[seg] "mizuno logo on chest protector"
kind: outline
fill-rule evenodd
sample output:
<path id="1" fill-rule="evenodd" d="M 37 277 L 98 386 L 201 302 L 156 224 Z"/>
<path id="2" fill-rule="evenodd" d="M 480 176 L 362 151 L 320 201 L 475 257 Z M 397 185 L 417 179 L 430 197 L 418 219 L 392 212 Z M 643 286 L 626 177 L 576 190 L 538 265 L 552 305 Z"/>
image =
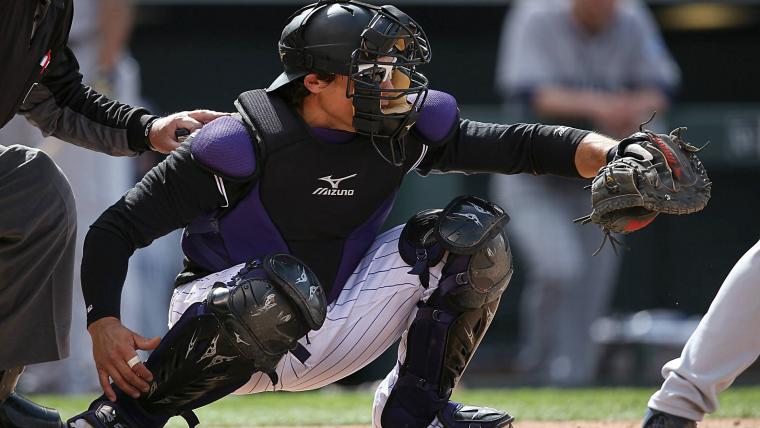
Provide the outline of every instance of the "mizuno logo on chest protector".
<path id="1" fill-rule="evenodd" d="M 328 176 L 317 178 L 330 184 L 330 188 L 324 187 L 318 187 L 311 193 L 315 195 L 332 196 L 350 196 L 354 195 L 354 189 L 340 189 L 339 186 L 343 181 L 357 176 L 357 174 L 353 174 L 348 176 L 340 178 L 332 178 L 332 175 L 328 175 Z"/>

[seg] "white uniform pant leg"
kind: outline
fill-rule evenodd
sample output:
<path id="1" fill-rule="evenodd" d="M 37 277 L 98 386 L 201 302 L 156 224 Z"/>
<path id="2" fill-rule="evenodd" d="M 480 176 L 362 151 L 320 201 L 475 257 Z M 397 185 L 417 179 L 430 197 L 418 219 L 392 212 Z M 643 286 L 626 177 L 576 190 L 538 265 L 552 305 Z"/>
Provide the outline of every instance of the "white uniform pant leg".
<path id="1" fill-rule="evenodd" d="M 650 408 L 698 421 L 702 420 L 704 414 L 714 412 L 718 406 L 717 394 L 729 387 L 737 376 L 753 363 L 760 354 L 760 337 L 756 329 L 760 327 L 760 241 L 740 258 L 723 283 L 704 318 L 687 342 L 680 357 L 667 363 L 662 370 L 665 380 L 660 390 L 651 397 L 648 404 Z"/>
<path id="2" fill-rule="evenodd" d="M 326 321 L 320 330 L 311 332 L 299 342 L 312 354 L 303 365 L 291 353 L 282 358 L 276 369 L 280 382 L 274 386 L 265 374 L 257 373 L 235 394 L 248 394 L 266 391 L 302 391 L 320 388 L 354 373 L 378 357 L 401 336 L 416 311 L 416 306 L 426 290 L 421 287 L 418 276 L 406 273 L 411 269 L 398 255 L 398 243 L 401 227 L 397 227 L 379 236 L 346 284 L 336 300 L 328 306 Z M 216 281 L 226 282 L 241 269 L 239 265 L 176 288 L 170 308 L 170 325 L 177 321 L 181 315 L 192 303 L 203 300 Z M 437 282 L 439 271 L 432 270 L 430 282 Z"/>

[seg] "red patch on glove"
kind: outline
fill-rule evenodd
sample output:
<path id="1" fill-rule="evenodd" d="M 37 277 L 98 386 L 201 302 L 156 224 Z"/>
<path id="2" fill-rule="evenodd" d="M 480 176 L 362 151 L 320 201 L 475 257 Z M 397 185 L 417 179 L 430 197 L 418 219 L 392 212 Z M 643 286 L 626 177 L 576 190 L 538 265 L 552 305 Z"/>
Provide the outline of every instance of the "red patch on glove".
<path id="1" fill-rule="evenodd" d="M 665 143 L 656 135 L 652 134 L 653 138 L 653 142 L 664 155 L 668 164 L 671 168 L 676 178 L 680 180 L 682 177 L 682 172 L 678 161 L 675 155 Z"/>
<path id="2" fill-rule="evenodd" d="M 642 229 L 648 225 L 653 222 L 657 215 L 657 213 L 653 213 L 655 214 L 650 217 L 641 218 L 637 219 L 633 219 L 624 226 L 624 230 L 627 232 L 631 232 Z"/>

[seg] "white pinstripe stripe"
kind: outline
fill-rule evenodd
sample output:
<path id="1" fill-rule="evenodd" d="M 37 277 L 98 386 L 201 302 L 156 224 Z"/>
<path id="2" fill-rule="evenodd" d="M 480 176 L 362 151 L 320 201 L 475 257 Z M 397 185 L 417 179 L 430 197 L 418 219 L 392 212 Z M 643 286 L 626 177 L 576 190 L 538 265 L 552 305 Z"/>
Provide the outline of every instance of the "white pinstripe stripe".
<path id="1" fill-rule="evenodd" d="M 419 301 L 420 294 L 419 290 L 413 290 L 406 296 L 402 296 L 398 293 L 394 295 L 395 301 L 391 300 L 381 315 L 383 321 L 379 322 L 375 319 L 361 336 L 361 340 L 356 340 L 355 345 L 344 360 L 348 362 L 344 369 L 353 372 L 375 359 L 400 337 L 406 325 L 406 320 L 409 314 L 409 310 L 405 309 Z M 367 346 L 359 346 L 362 342 Z M 353 362 L 348 357 L 354 358 Z"/>
<path id="2" fill-rule="evenodd" d="M 409 275 L 410 268 L 399 256 L 397 243 L 402 229 L 401 225 L 379 236 L 371 246 L 372 250 L 364 256 L 344 286 L 335 302 L 328 307 L 327 319 L 321 330 L 309 333 L 309 344 L 303 338 L 300 342 L 312 355 L 303 365 L 291 354 L 287 354 L 279 363 L 276 370 L 280 378 L 280 384 L 274 386 L 265 374 L 257 373 L 235 394 L 247 394 L 275 390 L 298 391 L 318 388 L 336 381 L 360 369 L 383 353 L 408 327 L 416 312 L 416 302 L 426 299 L 436 289 L 441 273 L 442 263 L 431 269 L 431 286 L 427 289 L 422 288 L 416 275 Z M 202 300 L 217 281 L 226 282 L 239 271 L 241 264 L 184 285 L 175 290 L 170 307 L 170 321 L 172 325 L 192 303 Z M 395 382 L 395 370 L 385 379 Z M 376 402 L 375 406 L 381 409 L 385 401 Z"/>
<path id="3" fill-rule="evenodd" d="M 389 300 L 378 317 L 388 310 L 393 310 L 393 316 L 386 322 L 378 322 L 377 317 L 373 319 L 363 318 L 356 322 L 358 329 L 353 330 L 353 335 L 358 337 L 345 337 L 346 341 L 351 341 L 353 346 L 348 347 L 349 351 L 342 355 L 334 353 L 346 345 L 344 341 L 336 345 L 335 349 L 328 354 L 328 358 L 322 361 L 308 372 L 313 375 L 307 379 L 302 379 L 302 383 L 291 385 L 299 390 L 307 390 L 317 388 L 331 383 L 359 370 L 378 356 L 400 336 L 401 332 L 391 335 L 393 339 L 386 347 L 376 346 L 374 352 L 366 353 L 377 338 L 382 336 L 386 329 L 393 330 L 392 321 L 399 312 L 399 308 L 391 304 L 398 293 Z M 415 296 L 416 291 L 407 297 L 407 301 Z M 358 326 L 361 321 L 367 321 L 365 326 Z M 376 332 L 371 331 L 376 325 L 380 331 Z M 333 356 L 338 360 L 333 362 L 329 358 Z M 361 343 L 367 343 L 367 347 L 360 346 Z M 320 368 L 325 368 L 320 372 L 316 371 Z"/>
<path id="4" fill-rule="evenodd" d="M 382 310 L 375 316 L 371 318 L 367 316 L 358 318 L 354 322 L 350 319 L 341 320 L 341 322 L 347 326 L 355 323 L 349 332 L 345 334 L 344 339 L 337 336 L 333 339 L 334 345 L 332 350 L 324 354 L 323 361 L 309 371 L 316 375 L 320 375 L 324 373 L 317 373 L 316 370 L 325 364 L 329 367 L 335 366 L 343 359 L 351 356 L 348 354 L 357 349 L 367 348 L 365 347 L 356 345 L 363 342 L 368 346 L 374 342 L 376 337 L 380 335 L 385 327 L 394 328 L 393 317 L 388 322 L 384 319 L 378 322 L 376 318 L 384 312 L 391 313 L 390 311 L 385 311 L 386 308 L 395 309 L 392 313 L 394 315 L 398 313 L 398 309 L 404 306 L 403 302 L 413 306 L 419 298 L 415 298 L 416 290 L 412 290 L 412 293 L 405 296 L 401 296 L 397 293 L 382 305 Z M 332 377 L 334 377 L 333 381 L 346 376 L 351 373 L 341 374 L 341 370 L 333 370 Z M 371 331 L 375 326 L 382 330 L 376 333 Z M 341 355 L 340 350 L 342 349 L 346 351 L 346 355 Z M 380 351 L 377 355 L 371 356 L 370 360 L 375 358 L 383 351 Z M 362 307 L 359 313 L 365 313 L 364 307 Z M 393 341 L 400 335 L 400 332 L 394 336 Z M 397 295 L 399 298 L 394 300 Z"/>
<path id="5" fill-rule="evenodd" d="M 397 246 L 398 239 L 382 243 L 385 245 L 393 244 L 394 251 L 375 257 L 376 255 L 372 250 L 365 256 L 361 259 L 355 271 L 350 276 L 358 275 L 369 267 L 374 260 L 380 259 L 395 253 L 398 253 Z M 376 251 L 384 247 L 381 246 L 377 248 L 374 250 Z"/>
<path id="6" fill-rule="evenodd" d="M 366 304 L 366 300 L 374 300 L 381 294 L 385 294 L 392 291 L 387 289 L 407 286 L 416 288 L 418 286 L 416 283 L 408 282 L 401 282 L 403 283 L 392 284 L 381 286 L 377 288 L 363 288 L 359 290 L 361 295 L 355 298 L 347 300 L 339 304 L 337 302 L 331 305 L 328 311 L 336 321 L 339 318 L 346 318 L 344 312 L 350 313 L 353 307 L 341 308 L 350 303 L 358 304 L 360 296 L 364 298 Z M 380 291 L 381 289 L 386 291 L 386 293 L 382 292 L 378 293 L 371 293 L 376 291 Z M 355 290 L 352 288 L 346 291 Z M 369 281 L 363 281 L 365 284 Z M 353 302 L 348 301 L 353 300 Z"/>
<path id="7" fill-rule="evenodd" d="M 390 253 L 391 252 L 398 252 L 398 242 L 401 230 L 403 229 L 404 225 L 398 225 L 379 235 L 370 246 L 370 248 L 360 260 L 354 272 L 354 274 L 366 268 L 368 258 L 371 262 L 375 257 L 381 257 Z M 390 250 L 379 256 L 376 254 L 380 249 L 386 247 Z"/>
<path id="8" fill-rule="evenodd" d="M 408 265 L 404 264 L 403 265 L 389 268 L 384 270 L 375 271 L 367 273 L 367 276 L 360 280 L 356 281 L 352 283 L 349 280 L 344 286 L 344 291 L 349 291 L 363 283 L 366 282 L 369 276 L 377 274 L 387 273 L 391 271 L 400 269 L 409 270 L 410 268 Z"/>

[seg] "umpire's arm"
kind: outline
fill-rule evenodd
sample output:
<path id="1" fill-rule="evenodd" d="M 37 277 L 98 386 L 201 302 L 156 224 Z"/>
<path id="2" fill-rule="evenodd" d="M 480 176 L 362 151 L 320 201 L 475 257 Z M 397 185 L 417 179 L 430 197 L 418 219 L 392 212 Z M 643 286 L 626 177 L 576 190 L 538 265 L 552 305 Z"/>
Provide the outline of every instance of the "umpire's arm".
<path id="1" fill-rule="evenodd" d="M 89 87 L 82 84 L 82 76 L 78 71 L 78 65 L 73 53 L 68 47 L 64 47 L 59 51 L 54 53 L 51 63 L 40 82 L 33 86 L 19 110 L 19 114 L 23 115 L 46 135 L 52 135 L 65 141 L 96 151 L 118 156 L 128 156 L 148 150 L 151 146 L 146 131 L 148 124 L 157 118 L 141 107 L 134 107 L 111 100 Z"/>

